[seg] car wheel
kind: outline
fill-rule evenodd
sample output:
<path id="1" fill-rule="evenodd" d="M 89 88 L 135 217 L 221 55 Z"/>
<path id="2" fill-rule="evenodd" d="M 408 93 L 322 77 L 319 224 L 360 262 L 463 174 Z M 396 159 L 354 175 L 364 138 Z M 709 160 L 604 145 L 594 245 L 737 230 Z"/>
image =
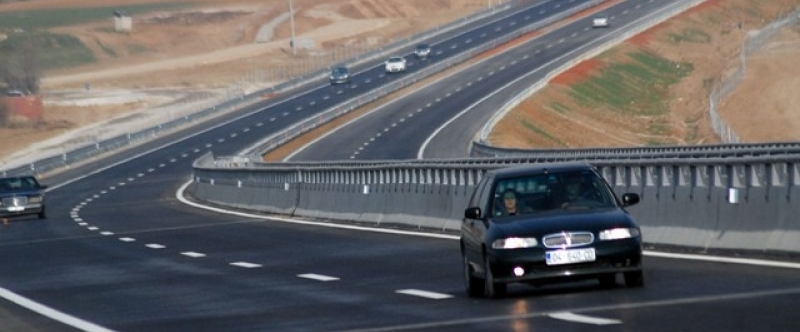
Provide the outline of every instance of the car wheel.
<path id="1" fill-rule="evenodd" d="M 38 214 L 38 218 L 41 219 L 46 219 L 47 217 L 46 215 L 46 211 L 44 207 L 43 207 L 41 211 Z"/>
<path id="2" fill-rule="evenodd" d="M 484 262 L 484 269 L 485 273 L 484 284 L 484 293 L 487 298 L 500 298 L 505 295 L 507 289 L 506 284 L 502 283 L 495 283 L 493 275 L 489 262 L 488 257 L 485 257 Z"/>
<path id="3" fill-rule="evenodd" d="M 616 276 L 615 274 L 611 274 L 609 275 L 604 275 L 598 278 L 601 287 L 604 288 L 612 288 L 616 286 Z"/>
<path id="4" fill-rule="evenodd" d="M 483 281 L 473 275 L 473 270 L 465 254 L 462 254 L 463 260 L 463 269 L 465 284 L 465 288 L 466 292 L 469 297 L 478 297 L 483 295 L 485 291 Z"/>
<path id="5" fill-rule="evenodd" d="M 640 287 L 644 286 L 644 278 L 643 271 L 638 271 L 634 272 L 628 272 L 624 273 L 624 281 L 626 286 L 629 287 Z"/>

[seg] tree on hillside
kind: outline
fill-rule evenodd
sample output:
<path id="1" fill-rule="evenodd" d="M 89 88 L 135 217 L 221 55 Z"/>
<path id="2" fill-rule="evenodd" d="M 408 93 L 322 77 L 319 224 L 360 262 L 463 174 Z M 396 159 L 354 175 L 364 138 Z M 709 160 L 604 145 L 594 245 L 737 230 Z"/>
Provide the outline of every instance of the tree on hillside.
<path id="1" fill-rule="evenodd" d="M 39 94 L 40 85 L 40 78 L 41 72 L 37 52 L 34 41 L 30 38 L 10 38 L 0 42 L 0 58 L 5 58 L 0 63 L 0 80 L 7 90 L 18 90 L 32 94 Z"/>

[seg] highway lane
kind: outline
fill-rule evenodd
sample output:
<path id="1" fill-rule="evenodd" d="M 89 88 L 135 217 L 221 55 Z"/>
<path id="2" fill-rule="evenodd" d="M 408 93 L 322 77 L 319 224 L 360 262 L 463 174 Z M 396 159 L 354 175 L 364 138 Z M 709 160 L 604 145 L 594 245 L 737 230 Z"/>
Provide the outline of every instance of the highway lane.
<path id="1" fill-rule="evenodd" d="M 675 3 L 649 0 L 623 2 L 602 11 L 611 17 L 611 28 L 595 29 L 591 27 L 591 15 L 520 45 L 508 51 L 489 57 L 468 69 L 440 80 L 423 89 L 418 90 L 408 97 L 387 105 L 329 135 L 325 139 L 306 147 L 292 156 L 290 160 L 392 159 L 413 159 L 418 157 L 427 140 L 433 139 L 424 155 L 429 158 L 468 157 L 468 144 L 479 129 L 505 101 L 547 75 L 548 71 L 589 51 L 595 46 L 606 42 L 627 29 Z M 443 124 L 453 118 L 458 125 L 450 125 L 437 134 Z M 469 36 L 478 40 L 481 34 Z M 505 87 L 510 81 L 515 83 Z"/>
<path id="2" fill-rule="evenodd" d="M 154 242 L 141 243 L 135 238 L 136 234 L 151 234 L 184 227 L 191 228 L 230 223 L 228 218 L 199 214 L 177 203 L 170 195 L 188 177 L 191 161 L 202 153 L 231 154 L 269 134 L 277 131 L 378 85 L 365 81 L 344 87 L 313 86 L 236 113 L 224 115 L 209 121 L 210 129 L 188 129 L 104 159 L 87 161 L 87 165 L 73 168 L 47 178 L 46 183 L 56 185 L 48 194 L 50 219 L 45 222 L 19 219 L 0 232 L 4 261 L 0 286 L 80 317 L 126 330 L 134 329 L 140 324 L 166 326 L 163 330 L 172 330 L 181 323 L 165 323 L 153 312 L 169 293 L 172 280 L 191 279 L 194 275 L 181 275 L 181 268 L 159 258 L 142 258 L 143 253 L 118 245 L 139 244 L 149 250 L 165 249 L 164 245 Z M 216 281 L 195 287 L 191 293 L 202 305 L 205 286 L 221 293 Z M 135 298 L 154 294 L 157 300 L 138 303 Z M 176 322 L 181 320 L 181 315 L 165 311 Z M 262 255 L 263 251 L 245 244 L 246 249 Z M 372 63 L 373 71 L 381 71 L 380 63 Z M 501 21 L 508 16 L 499 12 L 495 20 Z M 213 313 L 208 315 L 197 320 L 213 320 Z M 91 331 L 91 323 L 77 324 Z M 192 251 L 180 256 L 194 258 Z M 394 78 L 377 76 L 385 82 Z M 212 303 L 204 306 L 215 308 L 220 306 Z M 446 58 L 439 53 L 437 59 Z M 261 239 L 251 239 L 256 244 Z"/>
<path id="3" fill-rule="evenodd" d="M 616 320 L 635 331 L 668 326 L 690 331 L 709 326 L 727 326 L 729 318 L 712 309 L 720 306 L 735 307 L 756 303 L 746 322 L 767 325 L 779 331 L 792 327 L 791 315 L 781 314 L 798 293 L 795 271 L 655 258 L 648 260 L 648 286 L 642 289 L 600 289 L 591 283 L 554 288 L 517 288 L 509 299 L 496 301 L 467 299 L 463 296 L 458 247 L 455 240 L 358 231 L 303 224 L 286 224 L 245 216 L 229 216 L 192 209 L 174 199 L 174 190 L 187 178 L 190 162 L 205 151 L 226 155 L 291 122 L 290 116 L 281 116 L 290 105 L 255 114 L 168 145 L 161 141 L 128 151 L 120 156 L 134 158 L 91 175 L 97 163 L 71 172 L 89 175 L 50 192 L 51 217 L 48 221 L 17 220 L 0 232 L 1 286 L 84 320 L 119 331 L 306 331 L 375 329 L 460 330 L 515 330 L 526 329 L 595 330 L 597 326 L 554 318 L 545 314 L 565 311 Z M 696 320 L 675 325 L 676 316 L 692 311 Z M 736 282 L 719 283 L 721 274 Z M 744 324 L 742 331 L 751 331 L 754 325 Z"/>
<path id="4" fill-rule="evenodd" d="M 86 236 L 49 240 L 44 242 L 3 244 L 0 256 L 17 275 L 2 275 L 3 284 L 45 304 L 119 331 L 288 331 L 405 329 L 447 331 L 522 330 L 595 330 L 597 326 L 555 315 L 566 312 L 612 321 L 630 330 L 702 330 L 751 331 L 765 325 L 776 331 L 791 331 L 796 325 L 789 311 L 800 292 L 797 270 L 647 257 L 646 287 L 603 289 L 593 282 L 536 288 L 516 285 L 506 300 L 469 299 L 463 293 L 457 242 L 452 238 L 429 238 L 268 221 L 247 217 L 227 217 L 219 214 L 194 211 L 180 205 L 172 208 L 185 213 L 139 221 L 119 220 L 114 208 L 87 209 L 86 220 L 96 220 L 102 231 L 114 231 L 114 236 L 103 236 L 75 225 L 63 225 L 80 229 Z M 184 225 L 161 226 L 159 220 L 178 218 Z M 740 311 L 742 317 L 732 321 L 728 313 Z M 145 183 L 126 188 L 135 194 Z M 689 314 L 693 320 L 679 320 Z"/>

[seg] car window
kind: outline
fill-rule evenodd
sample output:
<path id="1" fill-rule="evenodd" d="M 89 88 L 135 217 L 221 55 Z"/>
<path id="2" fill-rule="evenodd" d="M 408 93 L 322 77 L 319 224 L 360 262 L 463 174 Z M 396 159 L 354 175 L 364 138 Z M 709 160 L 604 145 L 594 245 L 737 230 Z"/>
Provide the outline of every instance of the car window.
<path id="1" fill-rule="evenodd" d="M 508 206 L 513 205 L 514 215 L 536 213 L 554 210 L 571 209 L 590 209 L 611 207 L 615 205 L 613 198 L 602 178 L 592 171 L 578 171 L 572 172 L 529 175 L 511 178 L 498 179 L 493 190 L 492 199 L 492 215 L 497 216 L 508 216 Z M 516 202 L 507 202 L 512 195 Z"/>

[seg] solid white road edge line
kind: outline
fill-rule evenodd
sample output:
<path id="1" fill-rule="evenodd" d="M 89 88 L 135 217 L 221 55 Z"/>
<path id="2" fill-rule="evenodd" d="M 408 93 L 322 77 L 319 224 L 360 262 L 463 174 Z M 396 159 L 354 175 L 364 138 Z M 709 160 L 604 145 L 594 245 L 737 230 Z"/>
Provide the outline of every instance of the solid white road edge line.
<path id="1" fill-rule="evenodd" d="M 281 222 L 335 228 L 395 234 L 455 240 L 459 240 L 459 236 L 454 235 L 438 234 L 364 227 L 349 225 L 344 225 L 333 223 L 317 222 L 270 216 L 267 216 L 228 210 L 212 207 L 189 201 L 183 194 L 185 190 L 193 181 L 190 180 L 180 187 L 176 193 L 176 198 L 183 203 L 193 207 L 219 213 L 239 216 L 257 219 L 263 219 Z M 800 269 L 800 263 L 796 263 L 754 259 L 743 259 L 714 256 L 683 254 L 658 252 L 654 251 L 644 251 L 643 254 L 647 256 L 678 259 L 701 260 L 714 262 L 761 266 Z"/>
<path id="2" fill-rule="evenodd" d="M 1 297 L 15 304 L 37 313 L 86 332 L 111 332 L 114 331 L 98 325 L 80 319 L 51 308 L 14 293 L 4 288 L 0 288 L 0 297 Z"/>
<path id="3" fill-rule="evenodd" d="M 584 315 L 580 315 L 569 312 L 559 312 L 555 313 L 548 314 L 548 317 L 561 320 L 572 322 L 588 324 L 599 325 L 607 325 L 620 324 L 623 322 L 621 320 L 609 319 L 593 317 Z"/>

